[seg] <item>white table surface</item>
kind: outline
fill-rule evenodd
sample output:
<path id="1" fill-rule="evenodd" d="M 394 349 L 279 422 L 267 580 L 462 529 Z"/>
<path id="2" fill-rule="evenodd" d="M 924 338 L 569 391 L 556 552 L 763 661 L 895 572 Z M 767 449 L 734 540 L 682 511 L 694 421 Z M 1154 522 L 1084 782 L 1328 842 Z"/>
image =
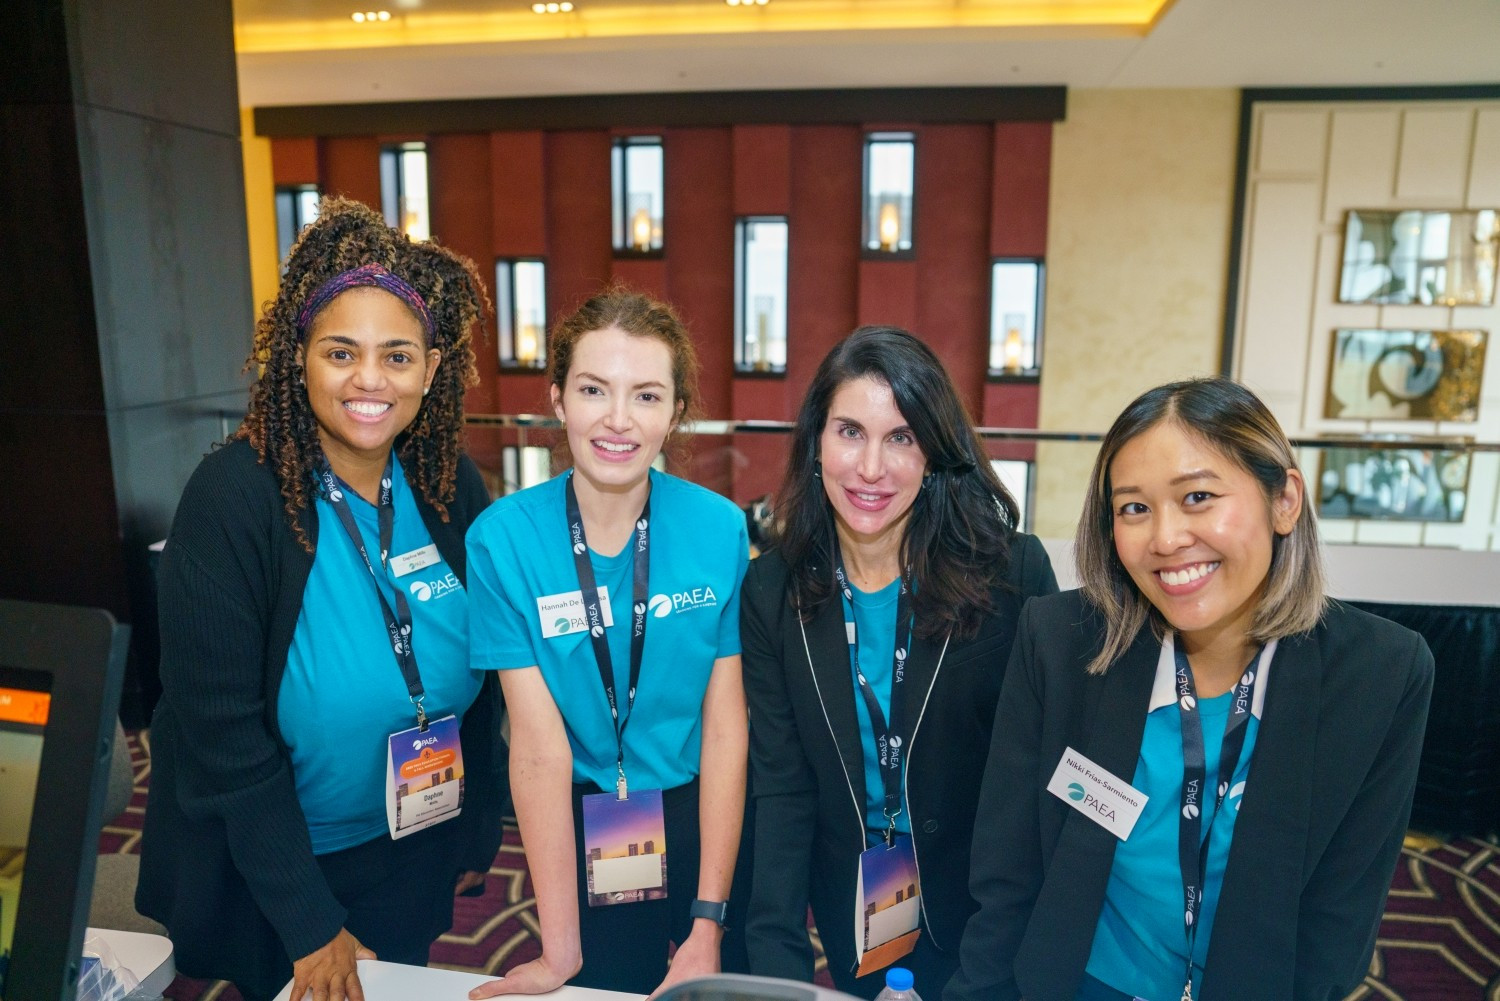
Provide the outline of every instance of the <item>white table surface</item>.
<path id="1" fill-rule="evenodd" d="M 121 966 L 129 970 L 141 983 L 141 993 L 150 996 L 162 994 L 176 976 L 172 944 L 168 938 L 158 935 L 89 927 L 85 936 L 98 938 L 107 944 Z"/>
<path id="2" fill-rule="evenodd" d="M 360 960 L 357 966 L 366 1001 L 466 1001 L 469 989 L 498 978 L 493 976 L 391 963 L 375 960 Z M 588 988 L 564 986 L 548 994 L 534 996 L 554 1001 L 638 1001 L 643 996 Z M 274 1001 L 290 1001 L 291 984 L 287 983 Z"/>

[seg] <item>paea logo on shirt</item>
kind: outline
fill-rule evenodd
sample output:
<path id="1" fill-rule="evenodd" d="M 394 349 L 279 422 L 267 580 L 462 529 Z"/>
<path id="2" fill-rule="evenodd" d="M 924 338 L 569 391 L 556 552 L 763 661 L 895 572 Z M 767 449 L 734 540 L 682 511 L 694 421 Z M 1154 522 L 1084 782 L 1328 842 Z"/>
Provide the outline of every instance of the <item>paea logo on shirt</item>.
<path id="1" fill-rule="evenodd" d="M 409 586 L 409 591 L 417 600 L 425 602 L 442 598 L 461 588 L 461 584 L 455 574 L 450 572 L 445 575 L 430 581 L 414 581 Z"/>
<path id="2" fill-rule="evenodd" d="M 648 607 L 655 618 L 665 618 L 672 614 L 717 607 L 717 597 L 711 586 L 704 586 L 671 593 L 659 593 L 649 598 Z"/>

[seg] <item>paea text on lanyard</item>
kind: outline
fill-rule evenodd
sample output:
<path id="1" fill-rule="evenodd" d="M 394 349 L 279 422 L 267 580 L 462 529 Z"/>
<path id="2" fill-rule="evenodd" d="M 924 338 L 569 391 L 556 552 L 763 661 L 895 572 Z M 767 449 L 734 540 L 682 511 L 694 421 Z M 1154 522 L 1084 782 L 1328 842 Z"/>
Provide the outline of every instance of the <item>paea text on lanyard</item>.
<path id="1" fill-rule="evenodd" d="M 911 646 L 914 625 L 910 607 L 911 592 L 909 574 L 901 575 L 894 625 L 895 636 L 890 703 L 892 716 L 888 725 L 876 695 L 858 664 L 858 642 L 853 611 L 853 593 L 836 538 L 833 552 L 835 576 L 841 591 L 851 665 L 869 716 L 876 743 L 877 758 L 884 791 L 883 813 L 887 821 L 885 838 L 888 847 L 894 839 L 896 817 L 902 813 L 902 739 L 898 718 L 900 701 L 898 695 L 904 680 L 907 657 Z M 904 644 L 900 636 L 903 625 L 906 631 Z"/>
<path id="2" fill-rule="evenodd" d="M 1197 695 L 1189 662 L 1179 639 L 1174 644 L 1177 695 L 1183 746 L 1184 772 L 1179 819 L 1179 862 L 1185 902 L 1184 920 L 1187 945 L 1187 966 L 1182 1001 L 1192 1001 L 1192 978 L 1194 946 L 1202 900 L 1208 849 L 1213 823 L 1217 821 L 1234 776 L 1245 743 L 1257 678 L 1261 650 L 1256 654 L 1232 690 L 1231 709 L 1225 727 L 1218 768 L 1218 782 L 1215 792 L 1215 812 L 1206 834 L 1202 830 L 1201 812 L 1206 776 L 1206 752 L 1201 717 L 1197 707 Z"/>
<path id="3" fill-rule="evenodd" d="M 646 501 L 636 521 L 632 552 L 633 570 L 632 623 L 626 714 L 622 720 L 617 699 L 611 653 L 605 635 L 597 584 L 589 556 L 583 521 L 570 472 L 565 485 L 566 509 L 571 546 L 593 649 L 611 714 L 617 740 L 617 798 L 627 799 L 628 790 L 623 764 L 623 736 L 632 712 L 642 664 L 649 592 L 649 530 L 650 508 L 649 485 Z"/>
<path id="4" fill-rule="evenodd" d="M 378 582 L 378 574 L 368 553 L 344 490 L 348 489 L 336 476 L 325 459 L 320 462 L 319 471 L 326 495 L 348 536 L 369 572 L 386 625 L 391 645 L 408 691 L 409 697 L 416 709 L 418 728 L 424 732 L 428 729 L 428 718 L 423 707 L 424 692 L 412 644 L 412 618 L 409 605 L 401 588 L 394 588 L 395 608 L 393 612 Z M 392 459 L 388 458 L 378 496 L 379 562 L 383 571 L 388 567 L 388 556 L 392 543 L 394 513 L 392 476 L 393 470 Z"/>

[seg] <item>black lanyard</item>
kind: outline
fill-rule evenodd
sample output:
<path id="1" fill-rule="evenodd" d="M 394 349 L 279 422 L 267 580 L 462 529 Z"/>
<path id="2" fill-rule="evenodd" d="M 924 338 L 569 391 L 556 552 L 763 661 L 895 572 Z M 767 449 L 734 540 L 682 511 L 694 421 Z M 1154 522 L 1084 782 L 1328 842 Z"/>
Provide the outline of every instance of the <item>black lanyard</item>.
<path id="1" fill-rule="evenodd" d="M 1182 1001 L 1192 1001 L 1191 983 L 1194 945 L 1202 901 L 1208 849 L 1213 824 L 1217 819 L 1232 783 L 1244 745 L 1255 689 L 1261 650 L 1256 654 L 1232 690 L 1231 708 L 1224 732 L 1218 769 L 1218 783 L 1215 793 L 1215 812 L 1207 833 L 1202 832 L 1201 809 L 1206 778 L 1205 745 L 1195 686 L 1190 666 L 1179 639 L 1174 645 L 1177 693 L 1183 745 L 1184 772 L 1179 819 L 1179 861 L 1186 908 L 1184 913 L 1187 944 L 1187 969 Z"/>
<path id="2" fill-rule="evenodd" d="M 895 619 L 896 644 L 894 649 L 890 703 L 891 717 L 889 726 L 877 698 L 858 663 L 858 645 L 853 610 L 853 592 L 843 563 L 840 546 L 835 538 L 833 552 L 835 576 L 842 593 L 851 666 L 867 709 L 875 739 L 877 759 L 884 789 L 884 815 L 888 823 L 885 837 L 888 847 L 893 841 L 896 817 L 902 813 L 902 736 L 898 725 L 899 691 L 903 682 L 913 631 L 908 574 L 901 575 Z M 900 643 L 900 628 L 906 626 L 906 642 Z"/>
<path id="3" fill-rule="evenodd" d="M 633 560 L 633 589 L 629 676 L 625 719 L 621 718 L 616 694 L 612 659 L 605 633 L 596 581 L 589 555 L 583 521 L 570 473 L 565 484 L 566 508 L 571 546 L 591 640 L 617 738 L 617 797 L 622 800 L 627 798 L 627 787 L 623 764 L 623 736 L 632 712 L 642 664 L 649 592 L 649 529 L 650 507 L 649 493 L 635 525 Z"/>
<path id="4" fill-rule="evenodd" d="M 338 479 L 325 459 L 320 462 L 319 472 L 327 498 L 370 574 L 386 625 L 390 642 L 407 688 L 410 700 L 416 708 L 418 726 L 421 731 L 427 731 L 428 719 L 423 706 L 424 692 L 412 644 L 412 618 L 409 605 L 401 588 L 393 588 L 396 606 L 393 612 L 378 582 L 379 576 L 370 557 L 344 491 L 349 488 Z M 379 493 L 378 514 L 380 552 L 379 559 L 382 570 L 388 569 L 388 555 L 392 542 L 394 513 L 392 480 L 393 462 L 388 458 Z"/>

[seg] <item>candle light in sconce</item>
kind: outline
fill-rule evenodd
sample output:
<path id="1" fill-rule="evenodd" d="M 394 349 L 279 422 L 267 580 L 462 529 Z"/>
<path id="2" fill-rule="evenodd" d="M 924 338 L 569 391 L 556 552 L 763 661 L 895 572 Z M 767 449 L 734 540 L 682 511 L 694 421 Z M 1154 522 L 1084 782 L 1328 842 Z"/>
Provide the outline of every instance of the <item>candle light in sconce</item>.
<path id="1" fill-rule="evenodd" d="M 540 326 L 535 323 L 526 323 L 520 326 L 517 337 L 516 352 L 516 360 L 519 364 L 528 365 L 535 365 L 538 359 L 538 351 L 540 343 Z"/>
<path id="2" fill-rule="evenodd" d="M 769 371 L 771 366 L 769 354 L 770 311 L 773 299 L 766 296 L 756 296 L 756 328 L 753 366 L 756 371 Z"/>
<path id="3" fill-rule="evenodd" d="M 886 201 L 881 206 L 878 221 L 878 237 L 880 249 L 886 252 L 893 252 L 897 249 L 901 234 L 899 212 L 898 207 L 894 202 Z"/>
<path id="4" fill-rule="evenodd" d="M 1004 359 L 1003 370 L 1009 374 L 1016 374 L 1023 370 L 1023 356 L 1024 344 L 1021 329 L 1024 319 L 1023 314 L 1006 314 L 1004 319 L 1007 332 L 1003 344 Z"/>
<path id="5" fill-rule="evenodd" d="M 631 245 L 633 249 L 644 252 L 651 249 L 653 230 L 652 221 L 648 208 L 642 207 L 636 210 L 632 217 L 631 226 Z"/>

